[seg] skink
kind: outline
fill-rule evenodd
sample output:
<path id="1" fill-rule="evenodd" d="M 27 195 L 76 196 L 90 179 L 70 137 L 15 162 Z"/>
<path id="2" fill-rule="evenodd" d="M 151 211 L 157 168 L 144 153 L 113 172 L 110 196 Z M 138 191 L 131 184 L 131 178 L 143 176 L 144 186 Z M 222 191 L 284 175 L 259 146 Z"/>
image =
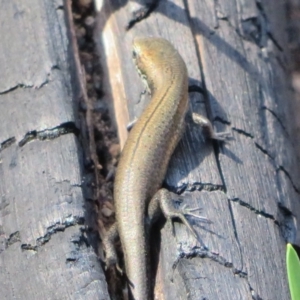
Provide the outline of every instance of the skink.
<path id="1" fill-rule="evenodd" d="M 193 231 L 184 215 L 193 214 L 188 210 L 180 210 L 173 208 L 169 191 L 161 188 L 167 169 L 170 158 L 178 142 L 181 138 L 185 125 L 185 118 L 188 108 L 188 77 L 186 65 L 180 55 L 167 40 L 160 38 L 135 38 L 133 45 L 133 57 L 140 74 L 146 80 L 152 96 L 151 102 L 137 121 L 130 132 L 121 155 L 115 178 L 114 191 L 114 199 L 116 214 L 116 224 L 110 232 L 110 237 L 105 242 L 107 259 L 111 261 L 115 259 L 115 253 L 108 241 L 113 239 L 118 232 L 124 254 L 125 266 L 131 300 L 147 300 L 153 297 L 148 248 L 148 234 L 151 221 L 160 209 L 168 219 L 176 217 L 180 219 Z M 197 116 L 195 120 L 210 129 L 212 138 L 214 136 L 211 126 L 207 119 Z"/>

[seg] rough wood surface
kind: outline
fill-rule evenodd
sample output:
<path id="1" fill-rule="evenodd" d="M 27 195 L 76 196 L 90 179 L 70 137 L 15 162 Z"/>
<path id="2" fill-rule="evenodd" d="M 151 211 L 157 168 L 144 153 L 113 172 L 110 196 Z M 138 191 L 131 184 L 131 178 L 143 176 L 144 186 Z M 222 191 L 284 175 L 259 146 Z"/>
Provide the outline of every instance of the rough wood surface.
<path id="1" fill-rule="evenodd" d="M 285 263 L 285 242 L 300 242 L 297 233 L 298 219 L 300 215 L 300 195 L 299 170 L 290 133 L 293 125 L 289 105 L 292 100 L 287 67 L 288 55 L 286 46 L 284 1 L 251 0 L 203 1 L 157 1 L 148 17 L 136 23 L 132 22 L 132 14 L 144 1 L 115 1 L 105 1 L 100 9 L 96 34 L 104 75 L 105 96 L 114 109 L 122 146 L 126 139 L 126 124 L 141 112 L 148 100 L 143 92 L 144 88 L 131 59 L 131 44 L 134 36 L 161 36 L 171 41 L 184 58 L 189 72 L 191 89 L 191 107 L 193 111 L 205 113 L 205 106 L 218 131 L 231 130 L 234 139 L 228 144 L 218 145 L 203 141 L 199 128 L 189 124 L 187 131 L 172 159 L 165 184 L 172 190 L 179 193 L 190 207 L 203 207 L 203 214 L 214 222 L 210 225 L 193 222 L 200 238 L 196 241 L 183 225 L 176 223 L 175 227 L 176 237 L 172 236 L 171 226 L 167 222 L 161 232 L 160 255 L 155 287 L 156 299 L 289 299 Z M 125 28 L 129 23 L 133 26 L 128 32 Z"/>
<path id="2" fill-rule="evenodd" d="M 0 279 L 1 299 L 109 299 L 104 275 L 84 225 L 85 220 L 91 216 L 84 198 L 83 190 L 82 149 L 77 137 L 78 130 L 76 126 L 79 93 L 78 84 L 70 74 L 75 74 L 74 61 L 66 24 L 66 7 L 62 1 L 1 1 L 0 20 L 1 41 L 0 52 L 1 78 L 0 87 L 0 116 L 1 120 L 0 135 Z"/>

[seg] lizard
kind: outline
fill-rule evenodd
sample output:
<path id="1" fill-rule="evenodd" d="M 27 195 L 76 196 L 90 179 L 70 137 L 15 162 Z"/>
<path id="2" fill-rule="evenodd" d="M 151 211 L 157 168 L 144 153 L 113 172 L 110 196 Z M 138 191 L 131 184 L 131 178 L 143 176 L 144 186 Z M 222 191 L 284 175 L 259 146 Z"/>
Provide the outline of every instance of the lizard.
<path id="1" fill-rule="evenodd" d="M 186 215 L 195 216 L 203 220 L 207 220 L 206 218 L 193 214 L 191 209 L 182 208 L 178 209 L 173 206 L 172 197 L 169 191 L 162 187 L 169 161 L 174 150 L 182 136 L 185 126 L 185 117 L 188 110 L 188 77 L 187 68 L 181 56 L 171 43 L 162 38 L 147 37 L 143 38 L 135 38 L 133 42 L 133 58 L 140 76 L 146 83 L 147 88 L 151 93 L 151 100 L 139 119 L 135 123 L 129 134 L 120 158 L 116 173 L 114 187 L 114 198 L 116 218 L 116 222 L 109 231 L 103 242 L 105 247 L 107 266 L 117 262 L 116 253 L 112 242 L 119 236 L 124 255 L 125 267 L 129 290 L 130 299 L 139 300 L 148 300 L 152 298 L 148 244 L 149 229 L 153 221 L 161 210 L 168 220 L 179 218 L 190 230 L 196 236 L 195 232 L 187 220 Z M 209 120 L 201 115 L 193 114 L 193 120 L 205 128 L 211 138 L 223 140 L 225 135 L 215 133 Z"/>

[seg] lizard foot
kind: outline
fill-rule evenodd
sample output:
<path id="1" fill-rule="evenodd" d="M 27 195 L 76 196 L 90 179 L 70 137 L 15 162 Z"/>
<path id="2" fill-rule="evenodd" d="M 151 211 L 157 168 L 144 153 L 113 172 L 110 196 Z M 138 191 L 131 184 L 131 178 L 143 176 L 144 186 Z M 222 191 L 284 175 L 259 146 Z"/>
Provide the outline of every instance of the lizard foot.
<path id="1" fill-rule="evenodd" d="M 150 202 L 148 209 L 148 216 L 153 218 L 157 213 L 159 207 L 167 220 L 171 221 L 174 219 L 178 219 L 187 226 L 187 227 L 196 238 L 198 237 L 196 232 L 187 219 L 186 216 L 191 216 L 205 222 L 211 222 L 206 218 L 196 214 L 194 212 L 202 208 L 195 208 L 191 209 L 184 205 L 180 208 L 175 207 L 172 199 L 171 194 L 167 189 L 161 188 L 155 195 Z"/>
<path id="2" fill-rule="evenodd" d="M 188 218 L 185 217 L 190 216 L 207 223 L 211 223 L 211 221 L 205 217 L 194 213 L 196 211 L 201 210 L 201 208 L 187 208 L 187 205 L 183 205 L 183 207 L 181 208 L 175 208 L 174 206 L 170 209 L 172 210 L 168 210 L 166 214 L 164 213 L 167 219 L 171 221 L 175 218 L 180 219 L 182 223 L 184 223 L 190 231 L 194 236 L 196 238 L 198 238 L 197 234 L 195 230 L 187 219 Z"/>
<path id="3" fill-rule="evenodd" d="M 118 258 L 115 246 L 115 242 L 118 237 L 117 223 L 116 225 L 116 223 L 111 226 L 111 227 L 106 233 L 103 239 L 103 243 L 105 250 L 105 270 L 107 270 L 112 267 L 115 266 L 118 272 L 120 272 L 122 276 L 123 275 L 123 271 L 119 265 Z"/>
<path id="4" fill-rule="evenodd" d="M 203 128 L 205 135 L 209 138 L 223 142 L 226 142 L 232 139 L 232 135 L 231 133 L 227 131 L 223 132 L 215 132 L 213 128 L 212 123 L 205 117 L 201 115 L 196 113 L 192 113 L 192 119 L 195 124 L 199 125 Z"/>

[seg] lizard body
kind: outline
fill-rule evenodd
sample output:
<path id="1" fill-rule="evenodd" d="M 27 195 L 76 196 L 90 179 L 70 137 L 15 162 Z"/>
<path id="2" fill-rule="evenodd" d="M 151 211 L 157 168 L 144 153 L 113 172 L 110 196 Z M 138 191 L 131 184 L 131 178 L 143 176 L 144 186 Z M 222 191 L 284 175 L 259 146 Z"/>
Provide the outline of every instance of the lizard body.
<path id="1" fill-rule="evenodd" d="M 137 121 L 130 132 L 121 155 L 115 178 L 114 191 L 114 199 L 116 214 L 116 223 L 108 232 L 103 241 L 105 248 L 107 266 L 117 262 L 116 253 L 113 242 L 119 234 L 124 255 L 126 273 L 128 281 L 130 298 L 136 300 L 150 300 L 152 296 L 152 284 L 149 260 L 148 241 L 149 228 L 156 216 L 158 211 L 162 211 L 167 219 L 179 218 L 192 232 L 196 236 L 195 232 L 186 219 L 184 215 L 190 215 L 206 221 L 208 220 L 191 212 L 195 210 L 174 208 L 170 194 L 166 189 L 161 188 L 167 169 L 170 158 L 183 133 L 185 125 L 185 118 L 188 108 L 188 77 L 186 65 L 177 51 L 167 40 L 160 38 L 136 38 L 133 44 L 133 54 L 136 65 L 141 77 L 145 79 L 152 96 L 151 102 Z M 193 121 L 206 128 L 207 134 L 212 138 L 222 140 L 227 138 L 228 133 L 214 133 L 211 123 L 203 116 L 193 114 Z"/>
<path id="2" fill-rule="evenodd" d="M 124 254 L 126 272 L 133 298 L 137 300 L 149 299 L 151 285 L 148 277 L 150 273 L 149 268 L 148 248 L 145 227 L 148 205 L 151 199 L 160 188 L 165 176 L 170 158 L 182 134 L 185 124 L 184 120 L 188 107 L 188 79 L 186 66 L 180 55 L 168 41 L 160 38 L 141 38 L 135 40 L 133 45 L 136 64 L 142 75 L 146 77 L 152 96 L 151 102 L 145 110 L 130 132 L 121 155 L 116 174 L 114 189 L 114 198 L 116 213 L 117 226 Z"/>

